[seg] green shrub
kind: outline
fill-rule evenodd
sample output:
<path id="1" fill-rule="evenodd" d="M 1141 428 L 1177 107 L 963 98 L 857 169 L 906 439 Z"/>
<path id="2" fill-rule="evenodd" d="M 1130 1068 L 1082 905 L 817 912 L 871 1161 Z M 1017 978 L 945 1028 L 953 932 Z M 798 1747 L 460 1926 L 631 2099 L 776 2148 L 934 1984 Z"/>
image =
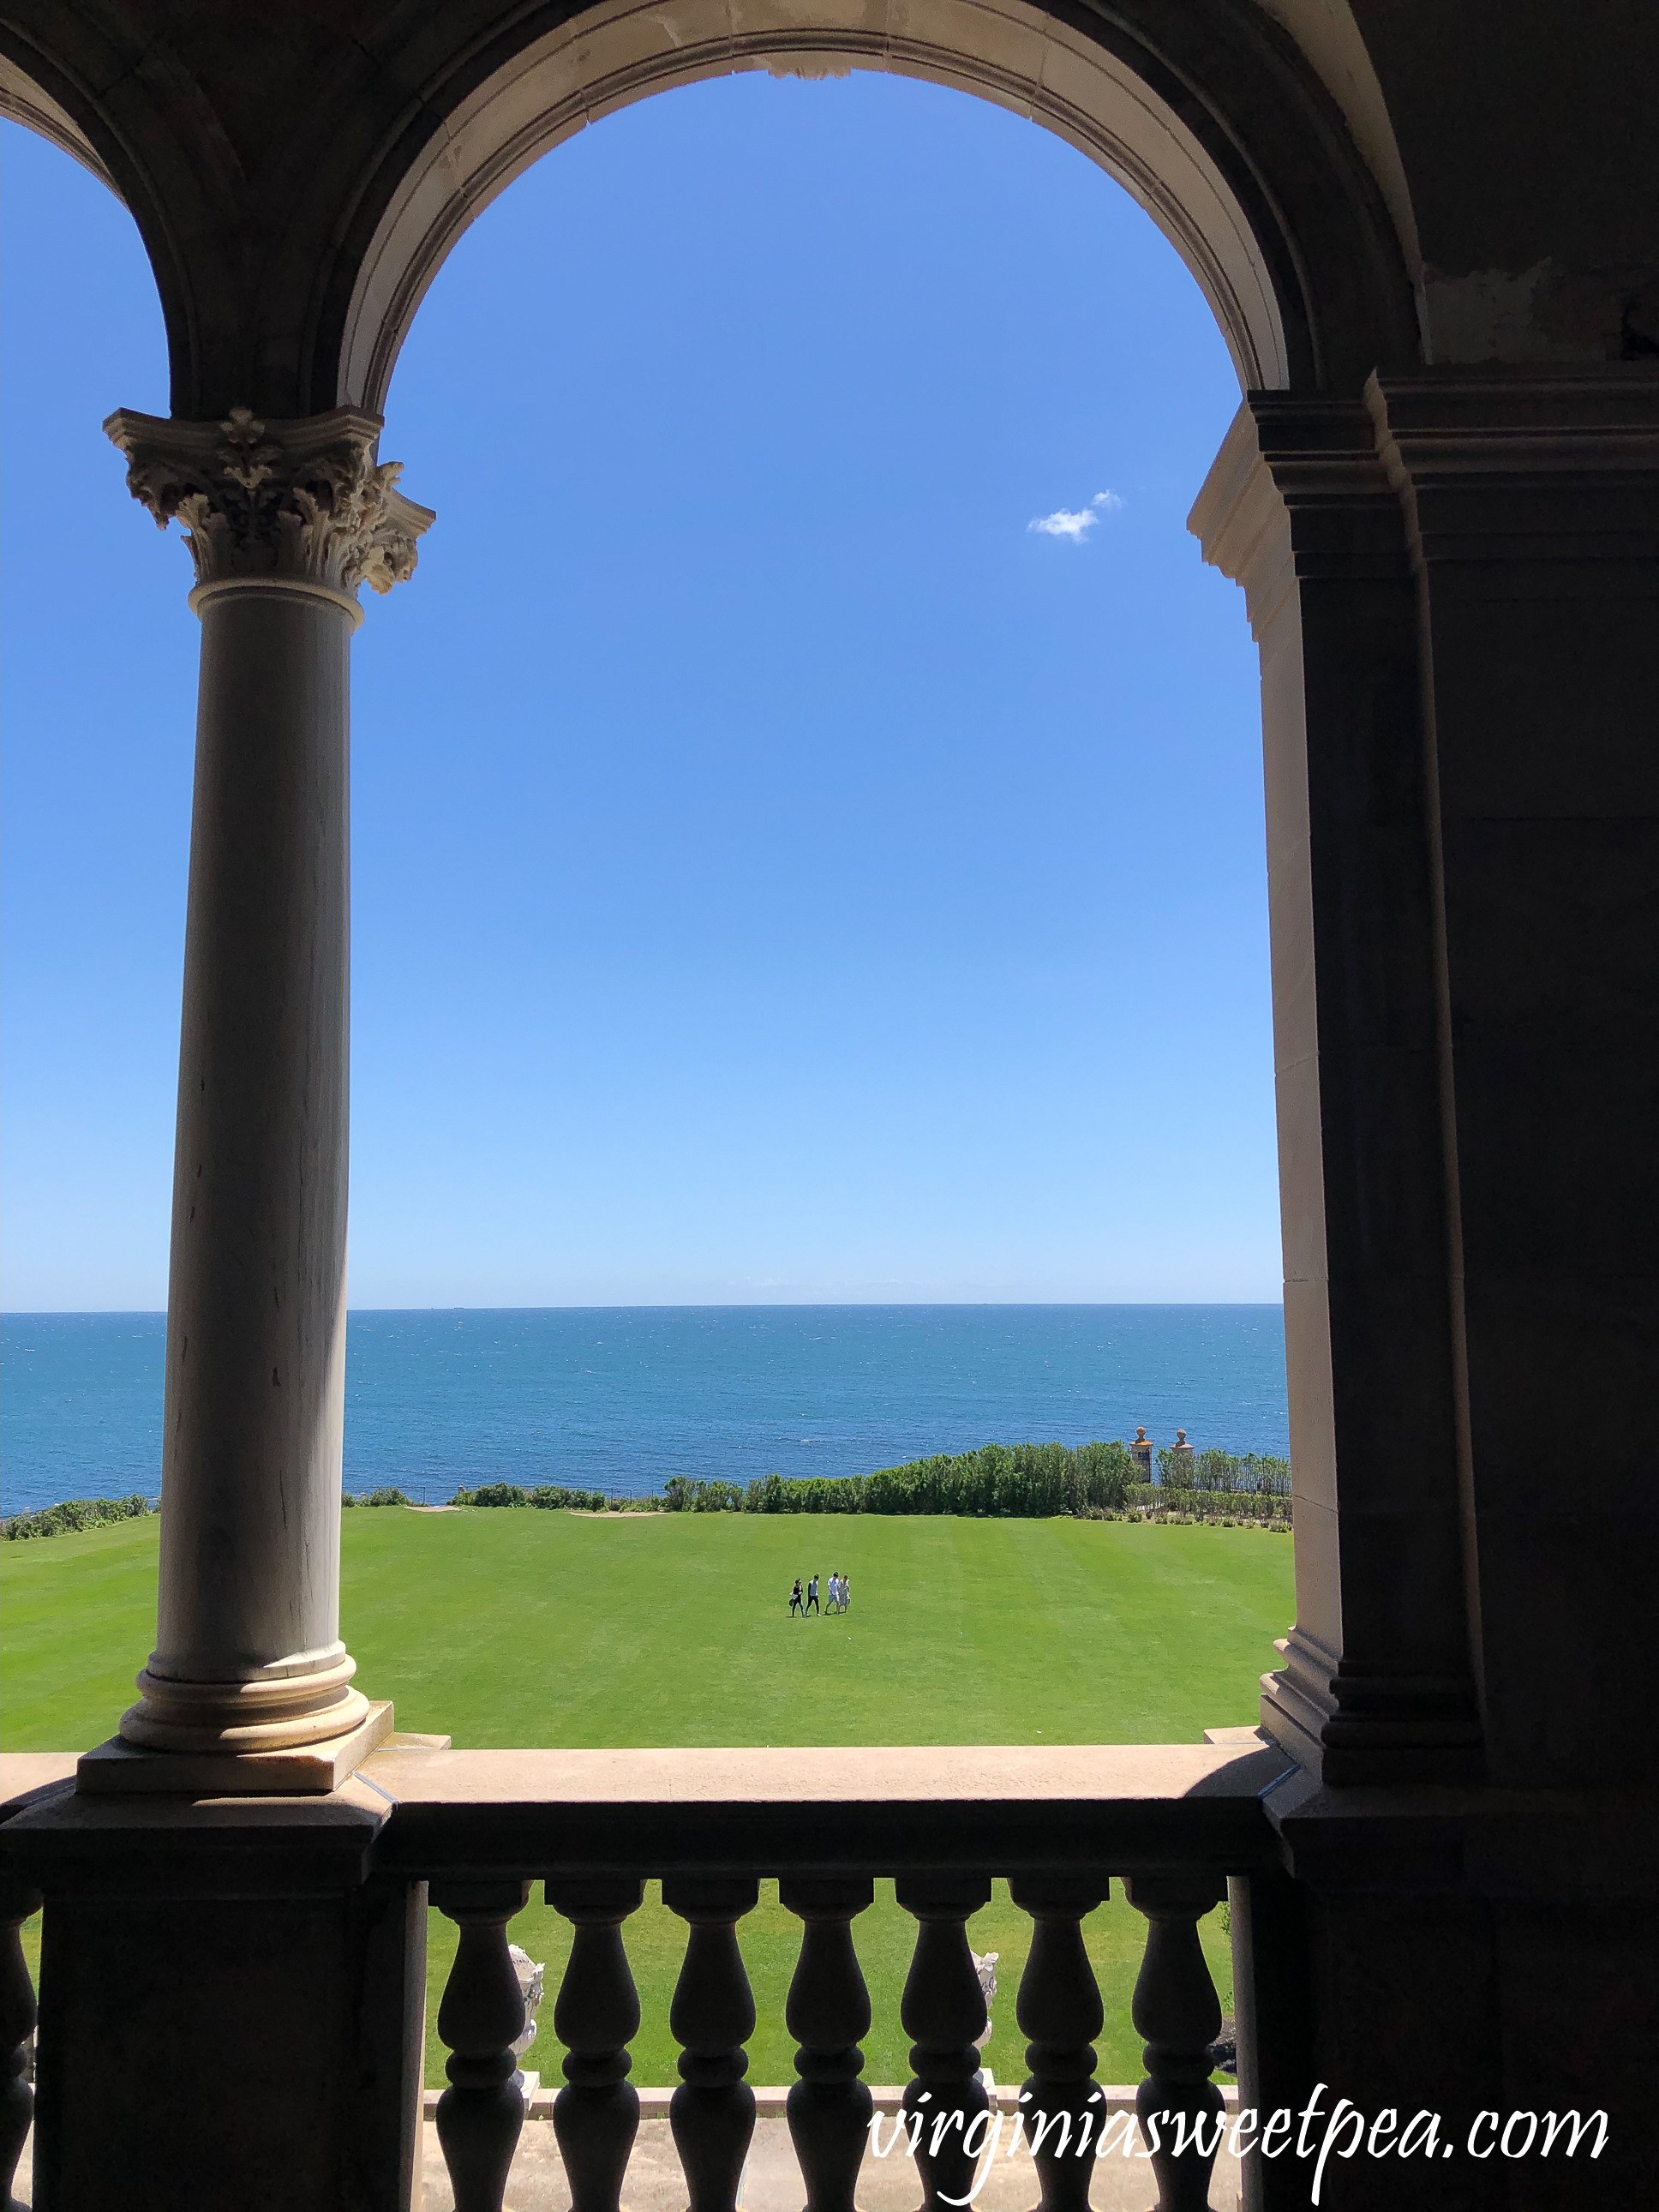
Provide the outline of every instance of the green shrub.
<path id="1" fill-rule="evenodd" d="M 672 1511 L 716 1512 L 745 1510 L 745 1492 L 739 1484 L 720 1479 L 698 1480 L 678 1475 L 665 1482 L 662 1501 L 663 1510 Z"/>
<path id="2" fill-rule="evenodd" d="M 531 1492 L 530 1503 L 538 1509 L 593 1512 L 605 1510 L 608 1503 L 603 1492 L 573 1489 L 556 1486 L 541 1485 Z"/>
<path id="3" fill-rule="evenodd" d="M 744 1510 L 761 1512 L 941 1514 L 979 1517 L 1049 1517 L 1119 1510 L 1133 1478 L 1133 1464 L 1124 1444 L 1115 1440 L 1069 1448 L 1059 1443 L 988 1444 L 968 1454 L 936 1455 L 861 1476 L 788 1478 L 771 1474 L 748 1485 Z"/>
<path id="4" fill-rule="evenodd" d="M 1198 1457 L 1200 1473 L 1219 1460 L 1249 1476 L 1232 1484 L 1170 1483 L 1165 1465 L 1171 1454 L 1159 1452 L 1160 1484 L 1137 1481 L 1137 1465 L 1123 1442 L 1109 1439 L 1069 1448 L 1060 1443 L 989 1444 L 965 1454 L 935 1455 L 863 1475 L 787 1477 L 775 1471 L 741 1486 L 727 1480 L 673 1476 L 659 1497 L 610 1502 L 611 1510 L 809 1514 L 951 1515 L 970 1517 L 1105 1517 L 1127 1512 L 1133 1518 L 1170 1510 L 1176 1491 L 1181 1507 L 1200 1519 L 1218 1519 L 1224 1511 L 1249 1521 L 1288 1518 L 1289 1468 L 1286 1462 L 1207 1453 Z M 481 1506 L 555 1505 L 588 1510 L 605 1510 L 604 1494 L 497 1483 L 455 1492 L 455 1504 Z M 1282 1489 L 1259 1486 L 1281 1472 Z"/>
<path id="5" fill-rule="evenodd" d="M 1261 1523 L 1278 1527 L 1290 1526 L 1291 1510 L 1290 1497 L 1245 1492 L 1216 1492 L 1205 1489 L 1140 1484 L 1133 1486 L 1128 1502 L 1139 1516 L 1219 1522 L 1230 1521 L 1239 1525 Z"/>
<path id="6" fill-rule="evenodd" d="M 518 1485 L 497 1482 L 471 1490 L 458 1488 L 450 1502 L 458 1506 L 604 1511 L 609 1504 L 604 1492 L 543 1485 L 528 1491 Z"/>
<path id="7" fill-rule="evenodd" d="M 1287 1459 L 1255 1454 L 1231 1455 L 1212 1448 L 1196 1455 L 1195 1487 L 1212 1492 L 1253 1492 L 1259 1496 L 1288 1498 L 1291 1493 L 1291 1466 Z"/>
<path id="8" fill-rule="evenodd" d="M 854 1513 L 866 1510 L 866 1489 L 872 1478 L 864 1476 L 787 1478 L 775 1473 L 751 1480 L 744 1494 L 744 1510 L 757 1513 L 805 1513 L 823 1514 Z"/>
<path id="9" fill-rule="evenodd" d="M 158 1504 L 135 1492 L 121 1499 L 71 1499 L 34 1511 L 19 1515 L 0 1522 L 0 1534 L 7 1540 L 28 1540 L 143 1516 L 159 1510 Z"/>

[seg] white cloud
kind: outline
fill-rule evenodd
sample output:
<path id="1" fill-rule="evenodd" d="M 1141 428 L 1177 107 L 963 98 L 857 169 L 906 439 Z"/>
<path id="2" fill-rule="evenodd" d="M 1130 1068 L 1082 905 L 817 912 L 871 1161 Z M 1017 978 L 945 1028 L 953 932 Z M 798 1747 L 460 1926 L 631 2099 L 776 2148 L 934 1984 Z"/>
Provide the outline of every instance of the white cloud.
<path id="1" fill-rule="evenodd" d="M 1031 519 L 1027 531 L 1081 544 L 1103 514 L 1121 511 L 1124 501 L 1115 494 L 1109 490 L 1097 493 L 1084 509 L 1072 512 L 1062 508 L 1043 517 Z"/>

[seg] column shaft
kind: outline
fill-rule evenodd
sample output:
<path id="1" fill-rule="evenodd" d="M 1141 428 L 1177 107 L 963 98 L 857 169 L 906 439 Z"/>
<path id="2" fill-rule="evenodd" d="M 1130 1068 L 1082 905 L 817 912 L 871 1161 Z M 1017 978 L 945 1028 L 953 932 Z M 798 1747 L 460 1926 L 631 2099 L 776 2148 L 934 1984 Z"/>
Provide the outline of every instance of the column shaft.
<path id="1" fill-rule="evenodd" d="M 173 1218 L 158 1646 L 149 1672 L 162 1681 L 225 1683 L 335 1668 L 338 1662 L 338 1554 L 344 1371 L 349 1035 L 349 664 L 355 611 L 339 596 L 272 586 L 228 585 L 204 594 Z"/>

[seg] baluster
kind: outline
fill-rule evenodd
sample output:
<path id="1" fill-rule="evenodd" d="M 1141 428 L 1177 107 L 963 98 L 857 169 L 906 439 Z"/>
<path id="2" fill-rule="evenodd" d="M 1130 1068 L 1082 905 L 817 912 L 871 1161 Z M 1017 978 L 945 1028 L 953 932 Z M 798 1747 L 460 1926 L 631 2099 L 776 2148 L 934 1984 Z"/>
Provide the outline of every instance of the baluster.
<path id="1" fill-rule="evenodd" d="M 1219 1877 L 1175 1874 L 1131 1876 L 1124 1881 L 1128 1900 L 1149 1922 L 1146 1948 L 1132 2002 L 1132 2018 L 1144 2039 L 1147 2076 L 1136 2092 L 1137 2115 L 1149 2141 L 1151 2116 L 1160 2115 L 1160 2146 L 1151 2159 L 1159 2192 L 1159 2212 L 1205 2212 L 1224 2102 L 1213 2081 L 1208 2049 L 1219 2032 L 1221 2009 L 1197 1932 L 1197 1921 L 1222 1900 L 1226 1887 Z M 1189 2130 L 1186 2149 L 1178 2157 L 1172 2148 L 1176 2123 L 1184 2118 Z"/>
<path id="2" fill-rule="evenodd" d="M 871 2023 L 870 2000 L 852 1939 L 851 1921 L 873 1902 L 873 1881 L 867 1877 L 785 1878 L 780 1881 L 780 1901 L 803 1922 L 802 1946 L 786 2002 L 786 2024 L 798 2043 L 794 2066 L 799 2078 L 791 2087 L 786 2105 L 790 2131 L 805 2185 L 807 2212 L 854 2212 L 854 2191 L 873 2111 L 870 2090 L 860 2078 L 865 2061 L 860 2045 Z"/>
<path id="3" fill-rule="evenodd" d="M 990 1900 L 989 1881 L 960 1875 L 944 1877 L 901 1877 L 896 1884 L 898 1903 L 919 1922 L 916 1946 L 901 2002 L 901 2022 L 914 2041 L 909 2058 L 915 2075 L 904 2091 L 903 2111 L 923 2120 L 915 2154 L 923 2188 L 923 2212 L 939 2212 L 939 2197 L 966 2198 L 978 2159 L 964 2148 L 964 2139 L 975 2117 L 988 2109 L 988 2092 L 976 2077 L 981 2059 L 975 2040 L 987 2027 L 988 2011 L 965 1931 L 965 1920 Z"/>
<path id="4" fill-rule="evenodd" d="M 749 2061 L 744 2047 L 757 2024 L 754 2002 L 736 1937 L 736 1922 L 758 1903 L 758 1882 L 753 1879 L 664 1879 L 662 1894 L 667 1908 L 689 1923 L 687 1950 L 671 2006 L 671 2031 L 684 2050 L 678 2063 L 682 2078 L 670 2105 L 671 2128 L 687 2182 L 690 2212 L 735 2212 L 737 2193 L 755 2124 L 755 2094 L 744 2080 Z"/>
<path id="5" fill-rule="evenodd" d="M 1025 2057 L 1031 2070 L 1021 2107 L 1038 2175 L 1042 2212 L 1086 2212 L 1094 2162 L 1083 2131 L 1095 2093 L 1091 2083 L 1096 2056 L 1092 2043 L 1103 2024 L 1103 2005 L 1079 1923 L 1103 1901 L 1109 1886 L 1103 1878 L 1093 1883 L 1036 1879 L 1010 1883 L 1013 1901 L 1034 1919 L 1032 1939 L 1017 2000 L 1018 2024 L 1029 2039 Z M 1092 2112 L 1096 2126 L 1104 2117 L 1097 2103 Z"/>
<path id="6" fill-rule="evenodd" d="M 36 2021 L 36 2001 L 20 1939 L 22 1924 L 41 1905 L 40 1893 L 9 1882 L 0 1887 L 0 2206 L 12 2206 L 11 2187 L 33 2117 L 33 2093 L 27 2078 L 27 2045 Z"/>
<path id="7" fill-rule="evenodd" d="M 459 1945 L 439 2010 L 438 2034 L 451 2053 L 446 2067 L 448 2082 L 436 2109 L 437 2134 L 451 2179 L 455 2212 L 499 2212 L 525 2115 L 516 2055 L 512 2046 L 525 2029 L 525 2008 L 506 1933 L 507 1923 L 527 1902 L 530 1885 L 521 1881 L 434 1881 L 429 1891 L 430 1902 L 458 1927 Z"/>
<path id="8" fill-rule="evenodd" d="M 643 1881 L 635 1876 L 570 1880 L 546 1884 L 547 1902 L 574 1923 L 574 1945 L 555 2006 L 554 2027 L 568 2053 L 562 2065 L 567 2082 L 554 2102 L 554 2129 L 572 2194 L 572 2212 L 616 2212 L 639 2121 L 639 2094 L 627 2078 L 632 2065 L 627 2046 L 641 2023 L 639 2002 L 621 1934 L 621 1923 L 643 1902 Z"/>

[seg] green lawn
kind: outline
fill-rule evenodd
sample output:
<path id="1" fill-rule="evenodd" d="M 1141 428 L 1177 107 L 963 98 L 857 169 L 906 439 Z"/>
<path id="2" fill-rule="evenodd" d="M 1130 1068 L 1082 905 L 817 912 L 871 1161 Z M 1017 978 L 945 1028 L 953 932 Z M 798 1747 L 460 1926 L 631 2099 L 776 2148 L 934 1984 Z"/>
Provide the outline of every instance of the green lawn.
<path id="1" fill-rule="evenodd" d="M 1292 1615 L 1291 1543 L 1265 1530 L 1139 1523 L 724 1516 L 577 1516 L 531 1510 L 421 1514 L 384 1508 L 345 1516 L 343 1628 L 368 1694 L 393 1698 L 401 1727 L 449 1733 L 462 1746 L 1195 1741 L 1205 1727 L 1253 1721 L 1258 1680 Z M 109 1735 L 153 1641 L 157 1522 L 152 1519 L 27 1544 L 0 1545 L 0 1747 L 82 1749 Z M 908 2071 L 896 2012 L 915 1928 L 884 1885 L 855 1929 L 876 2010 L 866 2078 L 902 2081 Z M 769 1886 L 742 1934 L 760 2014 L 750 2078 L 775 2083 L 793 2078 L 781 2014 L 799 1934 Z M 684 1935 L 653 1892 L 626 1932 L 645 2006 L 634 2078 L 662 2085 L 676 2079 L 665 2017 Z M 1144 1927 L 1117 1896 L 1089 1924 L 1107 2010 L 1102 2078 L 1133 2081 L 1141 2070 L 1127 2008 Z M 1002 1954 L 996 2034 L 987 2057 L 1000 2079 L 1023 2071 L 1012 2004 L 1028 1925 L 1000 1887 L 970 1931 L 976 1948 Z M 790 1620 L 785 1607 L 791 1579 L 836 1568 L 851 1575 L 854 1606 L 847 1619 Z M 514 1937 L 548 1966 L 550 1992 L 569 1947 L 565 1923 L 539 1904 L 514 1923 Z M 433 2024 L 454 1930 L 435 1916 L 430 1935 L 429 2078 L 439 2079 Z M 1225 1941 L 1212 1921 L 1205 1936 L 1225 2002 L 1229 1984 Z"/>
<path id="2" fill-rule="evenodd" d="M 1258 1679 L 1292 1616 L 1291 1543 L 1259 1529 L 1104 1522 L 623 1515 L 596 1517 L 503 1510 L 429 1515 L 381 1508 L 344 1516 L 343 1630 L 369 1695 L 392 1697 L 401 1727 L 450 1733 L 461 1746 L 1197 1741 L 1205 1727 L 1254 1720 Z M 109 1734 L 154 1640 L 155 1519 L 0 1548 L 0 1748 L 86 1748 Z M 790 1579 L 814 1569 L 849 1573 L 854 1605 L 847 1619 L 789 1620 L 785 1608 Z"/>

